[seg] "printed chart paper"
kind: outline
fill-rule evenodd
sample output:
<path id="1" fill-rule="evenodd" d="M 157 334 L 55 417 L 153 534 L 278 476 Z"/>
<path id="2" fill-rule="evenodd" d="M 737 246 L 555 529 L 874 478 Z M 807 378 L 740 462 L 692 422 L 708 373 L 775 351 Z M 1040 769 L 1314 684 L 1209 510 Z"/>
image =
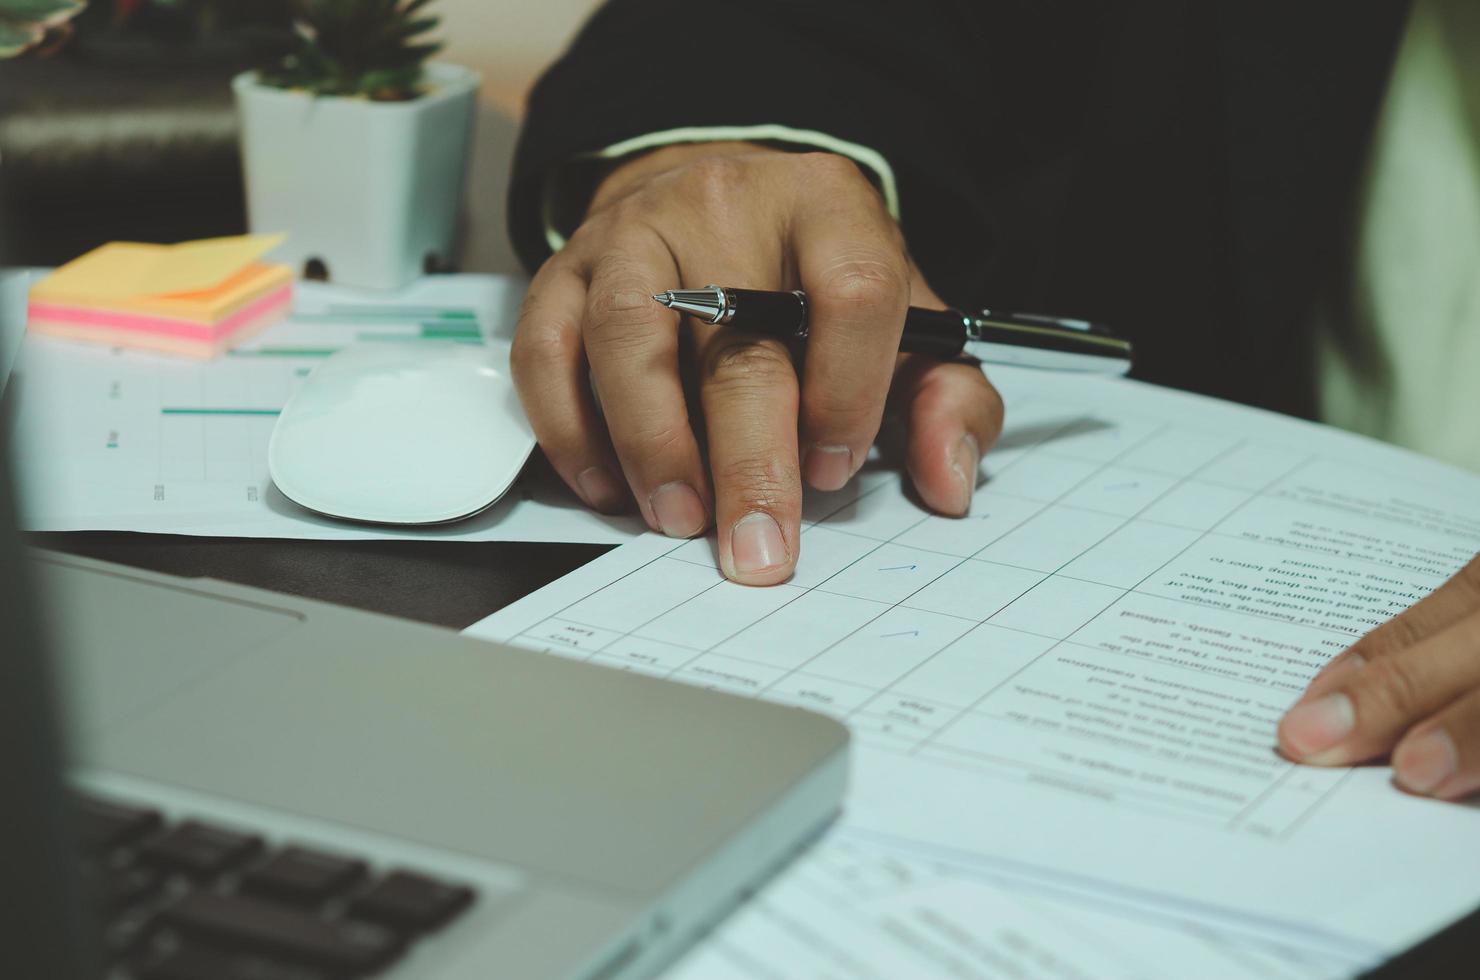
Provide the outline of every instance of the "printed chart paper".
<path id="1" fill-rule="evenodd" d="M 643 536 L 472 627 L 474 635 L 823 711 L 845 719 L 855 735 L 855 776 L 843 822 L 847 832 L 1069 899 L 1093 900 L 1351 963 L 1370 962 L 1431 932 L 1480 903 L 1480 809 L 1405 796 L 1382 766 L 1333 771 L 1291 765 L 1274 752 L 1276 721 L 1321 666 L 1361 634 L 1435 588 L 1480 550 L 1480 478 L 1335 430 L 1132 382 L 992 370 L 1008 401 L 1009 429 L 986 459 L 970 516 L 952 520 L 923 513 L 890 467 L 872 464 L 843 492 L 808 496 L 798 572 L 788 584 L 757 590 L 725 582 L 716 570 L 712 543 Z"/>
<path id="2" fill-rule="evenodd" d="M 270 485 L 266 448 L 280 409 L 317 363 L 347 343 L 425 339 L 508 344 L 523 287 L 517 279 L 463 274 L 425 279 L 402 291 L 367 299 L 364 293 L 310 283 L 299 285 L 293 318 L 214 360 L 204 363 L 128 350 L 94 347 L 48 337 L 25 336 L 13 370 L 17 471 L 22 482 L 24 526 L 33 531 L 114 530 L 218 536 L 338 539 L 417 539 L 621 543 L 644 528 L 637 517 L 610 518 L 590 511 L 543 465 L 532 466 L 495 506 L 471 519 L 437 527 L 401 529 L 329 519 L 300 508 Z"/>

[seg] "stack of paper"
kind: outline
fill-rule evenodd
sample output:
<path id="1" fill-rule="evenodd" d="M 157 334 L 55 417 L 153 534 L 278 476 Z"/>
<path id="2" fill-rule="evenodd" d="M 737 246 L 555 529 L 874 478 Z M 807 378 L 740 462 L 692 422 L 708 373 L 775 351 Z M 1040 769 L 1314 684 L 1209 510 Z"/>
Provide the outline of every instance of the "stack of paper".
<path id="1" fill-rule="evenodd" d="M 211 357 L 283 318 L 290 308 L 293 276 L 289 267 L 261 262 L 260 257 L 280 242 L 282 237 L 257 235 L 229 237 L 168 245 L 119 242 L 105 245 L 60 268 L 31 288 L 27 324 L 30 331 L 115 346 L 137 347 L 201 358 Z"/>
<path id="2" fill-rule="evenodd" d="M 760 590 L 737 585 L 719 574 L 714 537 L 683 542 L 647 533 L 473 626 L 470 635 L 826 712 L 846 721 L 854 736 L 853 777 L 838 833 L 1022 895 L 1044 896 L 1069 911 L 1063 929 L 1100 933 L 1137 964 L 1079 967 L 1087 958 L 1045 923 L 1001 912 L 993 898 L 931 878 L 849 902 L 821 888 L 839 879 L 811 855 L 716 940 L 724 957 L 706 956 L 688 977 L 857 977 L 1329 977 L 1353 974 L 1433 933 L 1480 902 L 1480 808 L 1403 794 L 1385 766 L 1297 767 L 1275 752 L 1277 721 L 1322 666 L 1378 622 L 1442 584 L 1480 550 L 1480 477 L 1337 430 L 1131 381 L 992 367 L 1007 406 L 1007 429 L 985 458 L 969 516 L 954 519 L 924 512 L 888 455 L 868 462 L 843 490 L 804 498 L 799 562 L 789 582 Z M 881 856 L 856 855 L 854 876 L 898 880 Z M 1050 952 L 1050 961 L 1002 958 L 1008 949 Z"/>

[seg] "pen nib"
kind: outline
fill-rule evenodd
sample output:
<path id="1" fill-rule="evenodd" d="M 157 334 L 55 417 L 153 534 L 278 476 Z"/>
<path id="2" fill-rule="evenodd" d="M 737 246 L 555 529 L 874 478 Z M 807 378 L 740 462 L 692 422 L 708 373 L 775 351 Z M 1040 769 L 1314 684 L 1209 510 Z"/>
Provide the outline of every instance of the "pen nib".
<path id="1" fill-rule="evenodd" d="M 669 290 L 653 296 L 655 300 L 670 309 L 696 317 L 709 323 L 717 323 L 726 308 L 725 292 L 720 288 L 711 286 L 703 289 L 681 289 Z"/>

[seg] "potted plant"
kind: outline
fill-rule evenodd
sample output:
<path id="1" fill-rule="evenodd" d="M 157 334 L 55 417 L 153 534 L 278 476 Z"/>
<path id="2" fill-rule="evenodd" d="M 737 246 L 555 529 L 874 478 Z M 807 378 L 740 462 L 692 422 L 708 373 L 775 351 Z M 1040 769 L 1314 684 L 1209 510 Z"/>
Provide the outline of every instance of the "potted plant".
<path id="1" fill-rule="evenodd" d="M 478 78 L 475 72 L 458 66 L 426 63 L 441 46 L 426 39 L 439 20 L 424 13 L 429 0 L 294 0 L 296 44 L 291 53 L 270 68 L 237 76 L 232 82 L 240 114 L 249 222 L 254 232 L 288 231 L 287 242 L 271 255 L 310 276 L 356 286 L 387 289 L 404 285 L 423 273 L 450 266 L 466 170 Z"/>
<path id="2" fill-rule="evenodd" d="M 33 48 L 49 48 L 66 38 L 68 31 L 67 22 L 83 10 L 85 5 L 81 0 L 0 0 L 0 59 L 13 57 Z"/>

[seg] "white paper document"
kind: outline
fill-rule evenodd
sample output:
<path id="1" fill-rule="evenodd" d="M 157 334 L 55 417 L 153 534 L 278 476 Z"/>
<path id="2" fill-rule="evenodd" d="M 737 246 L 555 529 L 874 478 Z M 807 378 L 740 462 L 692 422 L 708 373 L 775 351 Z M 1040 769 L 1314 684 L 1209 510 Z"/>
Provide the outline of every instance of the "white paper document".
<path id="1" fill-rule="evenodd" d="M 853 839 L 845 833 L 835 834 L 792 865 L 665 974 L 665 980 L 920 980 L 937 975 L 970 980 L 1081 980 L 1134 977 L 1141 980 L 1321 980 L 1353 972 L 1354 964 L 1328 958 L 1313 958 L 1287 947 L 1234 940 L 1208 929 L 1150 920 L 1087 905 L 1052 900 Z"/>
<path id="2" fill-rule="evenodd" d="M 1275 753 L 1275 723 L 1317 669 L 1364 632 L 1435 588 L 1480 550 L 1480 478 L 1368 440 L 1279 416 L 1131 382 L 993 369 L 1008 404 L 1008 431 L 986 459 L 970 516 L 956 520 L 925 514 L 890 466 L 873 463 L 843 492 L 808 495 L 798 571 L 788 584 L 757 590 L 725 582 L 716 570 L 712 543 L 643 536 L 472 627 L 474 635 L 819 710 L 846 720 L 855 735 L 855 773 L 842 827 L 850 836 L 989 878 L 1008 888 L 1214 933 L 1242 949 L 1292 949 L 1320 974 L 1347 972 L 1417 940 L 1480 903 L 1480 807 L 1412 798 L 1395 789 L 1384 766 L 1332 771 L 1291 765 Z"/>
<path id="3" fill-rule="evenodd" d="M 268 477 L 266 448 L 280 408 L 318 362 L 347 343 L 385 340 L 450 339 L 508 345 L 524 284 L 511 278 L 470 275 L 430 277 L 394 294 L 369 294 L 312 283 L 299 284 L 292 318 L 209 363 L 28 335 L 20 344 L 13 370 L 17 471 L 22 482 L 24 527 L 35 531 L 116 530 L 219 536 L 338 539 L 393 538 L 621 543 L 644 528 L 637 517 L 608 518 L 590 511 L 546 468 L 533 467 L 495 506 L 471 519 L 438 527 L 398 528 L 333 520 L 303 509 L 275 490 Z M 0 299 L 23 303 L 23 292 L 12 290 Z"/>
<path id="4" fill-rule="evenodd" d="M 1100 936 L 982 882 L 948 878 L 926 864 L 883 851 L 835 841 L 822 844 L 723 924 L 717 934 L 669 971 L 666 980 L 761 980 L 834 978 L 854 980 L 887 980 L 943 974 L 970 980 L 1006 977 L 1035 977 L 1075 980 L 1091 977 L 1169 977 L 1106 943 Z"/>

